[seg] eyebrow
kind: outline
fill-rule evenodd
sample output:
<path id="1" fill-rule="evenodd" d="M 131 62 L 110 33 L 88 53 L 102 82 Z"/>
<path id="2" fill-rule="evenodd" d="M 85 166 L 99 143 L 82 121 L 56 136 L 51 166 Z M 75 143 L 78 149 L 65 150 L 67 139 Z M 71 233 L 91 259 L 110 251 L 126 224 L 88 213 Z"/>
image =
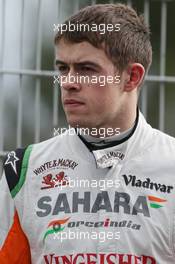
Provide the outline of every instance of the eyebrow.
<path id="1" fill-rule="evenodd" d="M 95 67 L 101 68 L 102 67 L 98 64 L 91 61 L 81 61 L 83 62 L 74 63 L 72 64 L 79 66 L 87 64 Z M 55 63 L 55 65 L 62 64 L 63 65 L 67 65 L 67 63 L 63 61 L 59 60 L 56 60 Z"/>
<path id="2" fill-rule="evenodd" d="M 55 63 L 55 65 L 62 64 L 66 64 L 66 63 L 60 60 L 56 60 Z"/>

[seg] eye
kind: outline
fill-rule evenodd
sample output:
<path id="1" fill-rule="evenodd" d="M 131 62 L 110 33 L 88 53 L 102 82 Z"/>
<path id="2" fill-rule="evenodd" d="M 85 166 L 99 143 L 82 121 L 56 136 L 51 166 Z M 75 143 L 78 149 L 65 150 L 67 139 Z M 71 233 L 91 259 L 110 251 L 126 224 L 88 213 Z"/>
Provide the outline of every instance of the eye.
<path id="1" fill-rule="evenodd" d="M 64 65 L 59 65 L 61 66 L 57 66 L 57 68 L 60 74 L 68 72 L 69 70 L 68 66 Z"/>
<path id="2" fill-rule="evenodd" d="M 93 73 L 91 72 L 96 72 L 95 69 L 89 66 L 81 66 L 80 69 L 80 71 L 84 72 Z"/>
<path id="3" fill-rule="evenodd" d="M 87 66 L 83 66 L 82 69 L 84 70 L 91 71 L 93 69 Z"/>

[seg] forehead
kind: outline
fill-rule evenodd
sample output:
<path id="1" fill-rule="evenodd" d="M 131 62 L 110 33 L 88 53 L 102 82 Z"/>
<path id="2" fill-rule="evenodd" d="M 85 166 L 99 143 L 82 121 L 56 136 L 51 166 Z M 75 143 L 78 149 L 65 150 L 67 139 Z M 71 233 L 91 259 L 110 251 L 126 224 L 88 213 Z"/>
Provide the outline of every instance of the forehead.
<path id="1" fill-rule="evenodd" d="M 56 60 L 60 60 L 65 62 L 68 63 L 79 63 L 83 61 L 91 61 L 96 63 L 100 65 L 105 65 L 106 63 L 111 64 L 113 63 L 108 59 L 108 58 L 103 49 L 100 49 L 95 47 L 88 42 L 86 41 L 84 41 L 80 43 L 74 43 L 66 42 L 63 40 L 62 40 L 56 45 L 55 52 Z"/>

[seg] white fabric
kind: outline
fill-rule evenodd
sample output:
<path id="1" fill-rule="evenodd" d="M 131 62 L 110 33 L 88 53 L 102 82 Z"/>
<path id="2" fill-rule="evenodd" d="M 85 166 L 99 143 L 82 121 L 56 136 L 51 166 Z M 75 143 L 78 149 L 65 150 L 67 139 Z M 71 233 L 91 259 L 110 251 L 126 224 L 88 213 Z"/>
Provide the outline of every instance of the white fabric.
<path id="1" fill-rule="evenodd" d="M 101 150 L 91 153 L 77 135 L 70 136 L 68 133 L 34 145 L 30 156 L 25 183 L 14 199 L 22 227 L 28 237 L 31 249 L 33 264 L 65 264 L 69 263 L 78 264 L 161 264 L 174 264 L 175 254 L 174 220 L 175 206 L 175 140 L 168 136 L 150 127 L 140 112 L 138 126 L 131 138 L 125 142 L 109 149 Z M 58 238 L 62 234 L 69 236 L 70 232 L 74 232 L 74 236 L 81 232 L 87 232 L 87 239 L 66 239 L 61 242 Z M 64 230 L 58 232 L 59 220 L 66 221 L 60 225 Z M 81 180 L 87 180 L 89 185 L 80 186 Z M 103 243 L 102 234 L 106 238 Z"/>

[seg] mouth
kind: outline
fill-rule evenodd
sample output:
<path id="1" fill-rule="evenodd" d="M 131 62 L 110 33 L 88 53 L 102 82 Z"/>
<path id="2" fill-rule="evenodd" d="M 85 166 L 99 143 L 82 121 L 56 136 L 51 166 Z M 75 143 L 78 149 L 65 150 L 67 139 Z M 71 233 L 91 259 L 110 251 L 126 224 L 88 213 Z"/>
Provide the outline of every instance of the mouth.
<path id="1" fill-rule="evenodd" d="M 76 107 L 84 105 L 85 103 L 82 102 L 74 99 L 65 99 L 63 102 L 64 106 L 69 107 Z"/>

